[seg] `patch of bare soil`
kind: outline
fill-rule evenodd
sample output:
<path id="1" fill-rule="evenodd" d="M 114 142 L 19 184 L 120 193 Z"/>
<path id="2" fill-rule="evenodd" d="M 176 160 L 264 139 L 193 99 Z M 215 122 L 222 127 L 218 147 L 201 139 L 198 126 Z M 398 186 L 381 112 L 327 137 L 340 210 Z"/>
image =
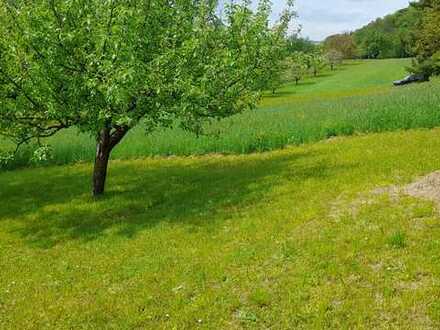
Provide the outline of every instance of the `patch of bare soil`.
<path id="1" fill-rule="evenodd" d="M 416 181 L 406 186 L 401 187 L 395 185 L 377 188 L 367 193 L 360 193 L 356 199 L 351 200 L 343 194 L 338 197 L 330 206 L 330 217 L 334 219 L 340 219 L 344 214 L 352 217 L 356 217 L 363 206 L 368 205 L 372 205 L 375 201 L 375 197 L 385 195 L 389 196 L 393 202 L 398 203 L 401 195 L 406 195 L 417 198 L 428 200 L 434 202 L 439 210 L 440 212 L 440 171 L 436 171 L 424 177 L 420 178 Z"/>
<path id="2" fill-rule="evenodd" d="M 377 196 L 388 195 L 392 201 L 397 203 L 399 200 L 399 196 L 401 192 L 401 188 L 397 186 L 389 186 L 387 187 L 381 187 L 367 193 L 359 193 L 355 199 L 351 199 L 343 193 L 335 200 L 331 203 L 330 208 L 329 216 L 334 220 L 338 220 L 344 216 L 348 216 L 354 218 L 358 216 L 360 210 L 365 206 L 375 205 Z"/>
<path id="3" fill-rule="evenodd" d="M 406 186 L 403 191 L 408 195 L 413 197 L 420 198 L 432 201 L 436 203 L 439 208 L 440 204 L 440 171 L 436 171 L 420 179 L 413 183 Z"/>

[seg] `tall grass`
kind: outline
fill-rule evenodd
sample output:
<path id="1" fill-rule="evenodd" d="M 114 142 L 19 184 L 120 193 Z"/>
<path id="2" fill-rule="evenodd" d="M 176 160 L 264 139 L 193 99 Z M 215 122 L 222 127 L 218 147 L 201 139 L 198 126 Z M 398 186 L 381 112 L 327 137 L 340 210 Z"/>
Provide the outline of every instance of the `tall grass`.
<path id="1" fill-rule="evenodd" d="M 315 81 L 306 81 L 304 85 L 297 87 L 290 85 L 284 87 L 276 97 L 266 97 L 258 110 L 206 125 L 206 135 L 197 137 L 178 128 L 159 130 L 149 135 L 144 134 L 142 127 L 135 128 L 114 151 L 113 158 L 135 158 L 148 156 L 187 155 L 214 153 L 246 153 L 266 151 L 284 147 L 289 144 L 299 144 L 312 142 L 336 136 L 417 128 L 431 128 L 440 125 L 440 81 L 398 88 L 389 88 L 392 71 L 396 77 L 402 76 L 405 62 L 395 60 L 389 61 L 356 63 L 348 66 L 335 75 L 322 77 Z M 84 134 L 79 134 L 74 130 L 68 130 L 47 141 L 54 149 L 54 163 L 66 163 L 93 159 L 95 146 L 92 138 Z M 26 163 L 30 152 L 25 150 L 15 165 Z M 385 72 L 376 69 L 376 76 L 370 72 L 373 65 L 389 70 Z M 394 65 L 394 71 L 388 68 Z M 350 76 L 352 81 L 347 81 Z"/>

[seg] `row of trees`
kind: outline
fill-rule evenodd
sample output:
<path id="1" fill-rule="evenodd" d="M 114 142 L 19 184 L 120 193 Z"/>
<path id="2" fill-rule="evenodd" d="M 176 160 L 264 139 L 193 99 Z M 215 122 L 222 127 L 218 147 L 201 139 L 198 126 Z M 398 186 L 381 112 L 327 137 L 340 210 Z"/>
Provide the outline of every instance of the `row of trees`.
<path id="1" fill-rule="evenodd" d="M 332 44 L 330 48 L 320 43 L 314 42 L 307 38 L 300 37 L 299 31 L 291 34 L 282 42 L 278 42 L 279 47 L 277 54 L 268 65 L 267 71 L 269 74 L 266 89 L 271 91 L 274 95 L 277 89 L 285 83 L 293 81 L 297 84 L 308 75 L 312 75 L 316 77 L 320 72 L 327 67 L 333 70 L 342 63 L 345 58 L 351 58 L 351 55 L 347 56 L 345 52 L 337 47 L 331 47 L 335 45 L 339 47 L 339 43 Z"/>
<path id="2" fill-rule="evenodd" d="M 320 56 L 326 59 L 332 70 L 344 59 L 351 59 L 355 57 L 355 46 L 352 41 L 350 35 L 346 34 L 331 36 L 323 43 L 314 42 L 307 38 L 302 38 L 297 33 L 289 36 L 286 42 L 288 55 L 291 56 L 298 53 L 302 53 L 309 56 Z"/>
<path id="3" fill-rule="evenodd" d="M 295 81 L 297 85 L 304 77 L 310 74 L 316 77 L 324 68 L 329 67 L 332 71 L 346 59 L 352 58 L 351 54 L 347 54 L 347 50 L 342 48 L 344 45 L 338 41 L 333 43 L 326 44 L 317 43 L 305 38 L 300 37 L 298 34 L 291 34 L 286 41 L 287 51 L 286 58 L 284 62 L 284 69 L 280 71 L 280 75 L 279 81 Z"/>
<path id="4" fill-rule="evenodd" d="M 275 25 L 270 26 L 271 5 L 269 0 L 261 0 L 256 10 L 252 10 L 252 0 L 226 5 L 222 15 L 218 15 L 218 2 L 214 0 L 197 1 L 191 0 L 168 1 L 150 0 L 123 1 L 119 0 L 48 0 L 18 1 L 0 0 L 0 134 L 14 140 L 18 146 L 28 142 L 55 135 L 60 131 L 73 127 L 82 132 L 87 132 L 96 139 L 96 157 L 93 175 L 93 195 L 103 195 L 111 152 L 133 128 L 141 123 L 148 133 L 158 127 L 165 127 L 177 124 L 190 131 L 200 132 L 204 122 L 229 116 L 255 107 L 261 91 L 270 87 L 285 57 L 287 34 L 290 21 L 295 17 L 291 0 Z"/>
<path id="5" fill-rule="evenodd" d="M 331 51 L 326 53 L 319 49 L 309 53 L 301 51 L 294 52 L 287 57 L 281 65 L 282 69 L 278 73 L 275 80 L 277 83 L 271 91 L 275 94 L 276 89 L 284 83 L 293 81 L 298 85 L 300 81 L 309 75 L 317 76 L 327 67 L 331 68 L 331 70 L 334 70 L 336 66 L 342 64 L 343 58 L 340 53 Z"/>

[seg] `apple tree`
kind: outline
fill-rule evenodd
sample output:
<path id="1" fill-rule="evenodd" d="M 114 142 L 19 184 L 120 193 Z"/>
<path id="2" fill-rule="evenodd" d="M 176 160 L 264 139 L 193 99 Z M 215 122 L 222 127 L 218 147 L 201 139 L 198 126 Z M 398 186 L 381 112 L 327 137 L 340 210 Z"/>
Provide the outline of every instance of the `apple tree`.
<path id="1" fill-rule="evenodd" d="M 142 125 L 147 133 L 159 127 L 167 127 L 177 123 L 187 130 L 201 132 L 204 122 L 233 115 L 255 107 L 266 74 L 265 69 L 280 49 L 270 46 L 285 33 L 293 16 L 291 1 L 275 26 L 270 25 L 271 6 L 269 0 L 261 0 L 254 11 L 249 0 L 227 5 L 220 13 L 217 0 L 0 0 L 0 134 L 14 140 L 18 145 L 57 134 L 61 130 L 72 128 L 89 133 L 96 141 L 96 156 L 93 174 L 93 194 L 97 196 L 104 193 L 108 164 L 112 151 L 135 126 Z"/>

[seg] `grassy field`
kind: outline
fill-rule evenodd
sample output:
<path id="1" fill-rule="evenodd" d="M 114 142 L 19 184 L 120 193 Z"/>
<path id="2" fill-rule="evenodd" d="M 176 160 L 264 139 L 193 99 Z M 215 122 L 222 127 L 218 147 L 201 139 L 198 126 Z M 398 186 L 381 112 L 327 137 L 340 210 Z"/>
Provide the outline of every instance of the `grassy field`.
<path id="1" fill-rule="evenodd" d="M 49 141 L 55 151 L 54 163 L 70 163 L 66 165 L 0 171 L 0 329 L 352 329 L 440 329 L 440 205 L 404 194 L 403 187 L 423 176 L 440 169 L 440 128 L 432 128 L 440 125 L 440 81 L 400 88 L 390 87 L 390 81 L 404 75 L 405 60 L 351 62 L 336 72 L 308 79 L 300 86 L 286 85 L 274 96 L 266 95 L 258 110 L 218 123 L 207 129 L 212 134 L 199 139 L 179 130 L 159 131 L 148 137 L 141 136 L 141 129 L 134 131 L 114 153 L 105 197 L 95 200 L 90 195 L 92 162 L 73 162 L 93 159 L 94 147 L 89 137 L 69 131 Z M 146 155 L 190 155 L 190 157 L 150 158 Z M 358 133 L 372 133 L 358 136 L 327 138 Z M 0 147 L 6 151 L 10 146 L 4 140 Z M 22 165 L 27 164 L 26 155 L 22 155 Z M 213 152 L 229 154 L 195 155 Z"/>
<path id="2" fill-rule="evenodd" d="M 265 329 L 380 328 L 423 329 L 440 327 L 440 219 L 433 203 L 401 195 L 397 197 L 372 193 L 377 187 L 401 186 L 440 168 L 440 129 L 379 134 L 344 138 L 260 154 L 118 161 L 112 163 L 107 197 L 96 201 L 90 198 L 89 180 L 91 163 L 0 172 L 0 329 L 6 329 L 243 329 Z"/>
<path id="3" fill-rule="evenodd" d="M 129 159 L 160 155 L 173 155 L 182 156 L 212 153 L 239 154 L 279 149 L 287 145 L 315 142 L 329 137 L 361 133 L 380 132 L 414 128 L 432 128 L 440 125 L 440 83 L 437 79 L 431 83 L 400 88 L 393 88 L 390 82 L 405 75 L 405 66 L 409 64 L 409 60 L 378 60 L 374 61 L 357 61 L 349 62 L 334 72 L 326 72 L 318 78 L 308 78 L 298 86 L 291 84 L 280 89 L 275 96 L 265 95 L 258 109 L 220 122 L 216 122 L 206 127 L 206 135 L 199 138 L 178 128 L 174 129 L 159 130 L 147 137 L 141 127 L 134 130 L 113 153 L 113 159 Z M 84 160 L 89 161 L 93 159 L 95 152 L 94 141 L 87 135 L 79 135 L 70 129 L 47 141 L 54 149 L 54 163 L 63 164 Z M 14 165 L 28 165 L 29 152 L 24 152 Z M 13 147 L 0 142 L 0 151 Z"/>

